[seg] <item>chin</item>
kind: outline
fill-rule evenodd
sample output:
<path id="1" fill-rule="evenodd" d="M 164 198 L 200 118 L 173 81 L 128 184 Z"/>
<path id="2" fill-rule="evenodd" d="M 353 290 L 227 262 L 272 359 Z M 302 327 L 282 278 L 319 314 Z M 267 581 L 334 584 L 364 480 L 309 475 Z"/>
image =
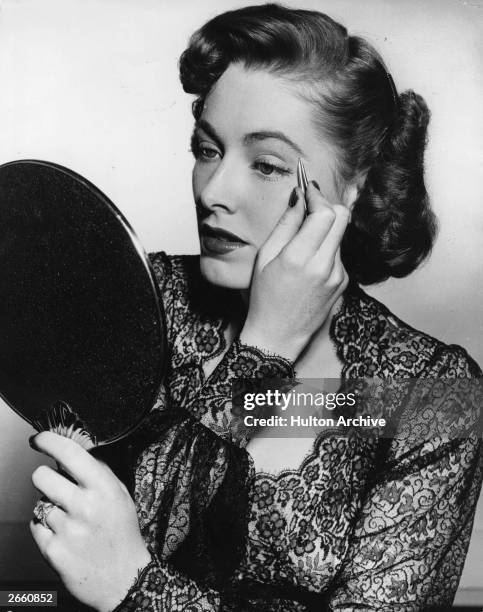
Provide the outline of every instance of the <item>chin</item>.
<path id="1" fill-rule="evenodd" d="M 248 289 L 250 286 L 254 262 L 247 262 L 242 260 L 232 261 L 219 257 L 212 256 L 201 253 L 200 258 L 200 271 L 204 279 L 214 285 L 230 289 Z"/>

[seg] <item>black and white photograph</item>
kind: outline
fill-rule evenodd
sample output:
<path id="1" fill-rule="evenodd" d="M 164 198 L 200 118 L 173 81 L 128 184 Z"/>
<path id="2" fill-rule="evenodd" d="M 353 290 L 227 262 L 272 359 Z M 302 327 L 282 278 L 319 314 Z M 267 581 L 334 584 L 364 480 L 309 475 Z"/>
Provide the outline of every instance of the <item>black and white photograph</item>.
<path id="1" fill-rule="evenodd" d="M 277 3 L 237 0 L 0 0 L 0 611 L 53 608 L 67 612 L 269 612 L 483 610 L 483 373 L 483 0 L 306 0 Z"/>

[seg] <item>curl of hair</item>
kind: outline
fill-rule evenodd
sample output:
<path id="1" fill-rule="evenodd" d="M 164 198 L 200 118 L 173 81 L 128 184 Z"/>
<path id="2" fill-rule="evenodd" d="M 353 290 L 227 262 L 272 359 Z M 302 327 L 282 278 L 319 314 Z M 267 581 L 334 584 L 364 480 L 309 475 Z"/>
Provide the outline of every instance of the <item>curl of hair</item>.
<path id="1" fill-rule="evenodd" d="M 381 57 L 371 44 L 361 37 L 349 36 L 345 27 L 320 12 L 287 8 L 277 4 L 264 4 L 226 12 L 215 17 L 193 34 L 180 60 L 180 77 L 184 90 L 197 96 L 193 104 L 193 114 L 196 120 L 201 116 L 205 99 L 214 84 L 231 63 L 242 63 L 246 68 L 264 69 L 294 83 L 313 106 L 315 122 L 323 137 L 327 138 L 337 152 L 337 177 L 341 187 L 354 180 L 363 183 L 353 207 L 351 219 L 341 245 L 342 260 L 351 278 L 362 284 L 379 282 L 391 276 L 402 277 L 414 270 L 430 252 L 436 229 L 436 220 L 430 208 L 424 181 L 424 157 L 429 111 L 422 97 L 410 90 L 398 95 Z"/>
<path id="2" fill-rule="evenodd" d="M 346 267 L 363 284 L 378 282 L 389 277 L 404 277 L 414 270 L 430 252 L 436 230 L 436 220 L 430 208 L 424 181 L 424 165 L 423 161 L 429 112 L 423 98 L 412 91 L 406 91 L 399 96 L 399 110 L 395 125 L 383 144 L 375 161 L 370 167 L 363 187 L 354 205 L 351 224 L 347 228 L 342 245 L 343 260 Z"/>

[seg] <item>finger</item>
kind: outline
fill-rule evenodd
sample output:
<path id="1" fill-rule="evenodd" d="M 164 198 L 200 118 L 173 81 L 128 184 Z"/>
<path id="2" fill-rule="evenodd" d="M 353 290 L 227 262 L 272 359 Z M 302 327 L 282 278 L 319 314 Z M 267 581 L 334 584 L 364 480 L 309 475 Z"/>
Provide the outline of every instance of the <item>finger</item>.
<path id="1" fill-rule="evenodd" d="M 64 531 L 66 519 L 68 515 L 62 509 L 51 502 L 44 499 L 37 501 L 37 505 L 34 510 L 34 515 L 33 524 L 39 524 L 45 528 L 49 529 L 57 534 L 63 530 Z M 36 517 L 40 514 L 36 514 L 37 508 L 41 504 L 43 510 L 41 519 Z"/>
<path id="2" fill-rule="evenodd" d="M 51 542 L 53 537 L 55 537 L 54 532 L 49 529 L 40 523 L 33 520 L 31 520 L 29 524 L 30 529 L 33 537 L 40 551 L 45 558 L 46 554 L 46 550 Z"/>
<path id="3" fill-rule="evenodd" d="M 305 194 L 307 205 L 307 211 L 309 215 L 315 212 L 320 209 L 321 205 L 325 205 L 331 207 L 331 203 L 327 197 L 323 194 L 318 184 L 314 181 L 309 181 Z"/>
<path id="4" fill-rule="evenodd" d="M 68 516 L 64 510 L 56 505 L 48 512 L 48 513 L 45 519 L 45 523 L 50 530 L 55 533 L 58 534 L 63 531 L 66 523 L 67 516 Z"/>
<path id="5" fill-rule="evenodd" d="M 333 290 L 333 302 L 340 296 L 347 286 L 349 278 L 347 272 L 342 263 L 340 249 L 337 249 L 332 264 L 326 283 L 327 287 L 331 287 Z M 321 263 L 317 265 L 323 266 L 324 264 Z"/>
<path id="6" fill-rule="evenodd" d="M 348 279 L 348 275 L 342 262 L 341 255 L 341 250 L 339 247 L 336 251 L 334 258 L 334 264 L 331 273 L 331 279 L 337 278 L 335 279 L 337 280 L 336 284 L 342 284 Z"/>
<path id="7" fill-rule="evenodd" d="M 285 211 L 261 248 L 259 258 L 262 265 L 275 258 L 280 252 L 292 239 L 297 233 L 304 219 L 305 209 L 305 201 L 303 193 L 301 189 L 297 187 L 294 190 L 293 206 L 289 205 Z"/>
<path id="8" fill-rule="evenodd" d="M 80 486 L 98 488 L 103 486 L 108 472 L 104 466 L 92 456 L 76 442 L 63 436 L 47 431 L 38 434 L 33 440 L 33 447 L 37 450 L 51 457 L 60 464 L 60 465 Z"/>
<path id="9" fill-rule="evenodd" d="M 336 205 L 334 208 L 336 217 L 329 231 L 315 254 L 315 260 L 322 264 L 328 261 L 333 261 L 338 252 L 340 256 L 340 245 L 348 224 L 350 216 L 349 210 L 345 207 L 341 205 Z"/>
<path id="10" fill-rule="evenodd" d="M 30 530 L 34 540 L 36 543 L 43 557 L 52 568 L 52 569 L 58 573 L 61 568 L 59 563 L 60 559 L 59 556 L 58 537 L 52 530 L 45 526 L 32 520 L 29 524 Z"/>
<path id="11" fill-rule="evenodd" d="M 310 181 L 305 196 L 309 213 L 306 218 L 297 235 L 292 242 L 294 247 L 297 251 L 299 256 L 307 260 L 312 257 L 324 241 L 336 219 L 337 211 L 337 207 L 332 205 L 322 194 L 318 188 Z"/>
<path id="12" fill-rule="evenodd" d="M 48 466 L 43 465 L 36 468 L 32 475 L 32 481 L 35 487 L 51 501 L 58 506 L 69 512 L 76 507 L 76 501 L 78 497 L 78 487 L 66 478 Z"/>

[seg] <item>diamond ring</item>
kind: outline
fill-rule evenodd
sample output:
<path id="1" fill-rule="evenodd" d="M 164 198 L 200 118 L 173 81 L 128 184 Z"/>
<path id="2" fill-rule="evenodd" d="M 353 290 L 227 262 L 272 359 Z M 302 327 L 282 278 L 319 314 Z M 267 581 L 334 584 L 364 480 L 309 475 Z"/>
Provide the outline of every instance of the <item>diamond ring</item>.
<path id="1" fill-rule="evenodd" d="M 33 511 L 34 521 L 42 524 L 45 528 L 50 529 L 46 523 L 47 515 L 52 511 L 55 506 L 55 504 L 49 501 L 39 499 Z"/>

